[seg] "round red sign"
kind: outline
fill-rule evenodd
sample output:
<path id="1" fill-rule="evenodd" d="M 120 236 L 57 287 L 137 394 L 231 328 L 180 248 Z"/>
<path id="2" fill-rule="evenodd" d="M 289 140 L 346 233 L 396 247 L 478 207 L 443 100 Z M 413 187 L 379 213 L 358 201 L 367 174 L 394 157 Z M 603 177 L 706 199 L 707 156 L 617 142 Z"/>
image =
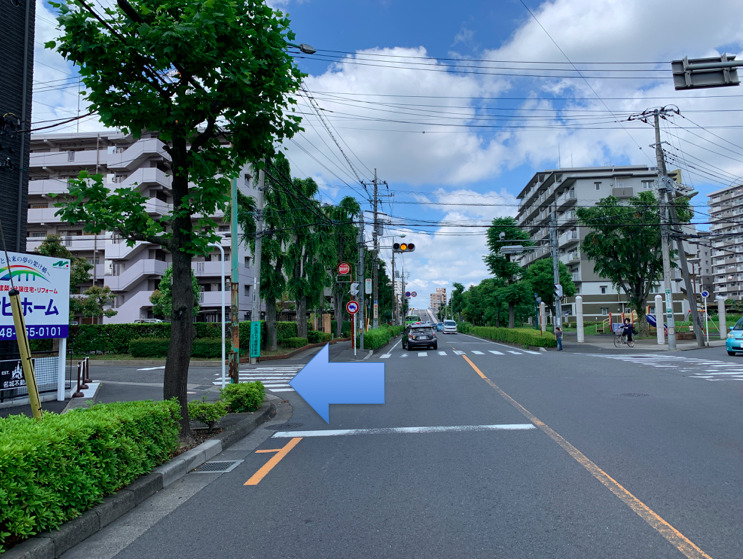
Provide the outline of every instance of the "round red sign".
<path id="1" fill-rule="evenodd" d="M 337 268 L 338 274 L 342 275 L 346 275 L 350 273 L 351 269 L 350 263 L 346 262 L 341 262 L 338 266 Z"/>

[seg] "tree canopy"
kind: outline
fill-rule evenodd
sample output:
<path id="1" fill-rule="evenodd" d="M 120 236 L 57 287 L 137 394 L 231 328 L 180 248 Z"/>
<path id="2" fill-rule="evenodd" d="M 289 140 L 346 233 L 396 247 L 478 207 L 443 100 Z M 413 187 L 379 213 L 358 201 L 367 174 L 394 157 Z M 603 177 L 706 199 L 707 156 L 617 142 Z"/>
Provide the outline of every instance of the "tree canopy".
<path id="1" fill-rule="evenodd" d="M 213 215 L 224 208 L 230 196 L 230 182 L 248 162 L 259 162 L 273 154 L 275 143 L 292 136 L 299 128 L 299 117 L 289 113 L 292 93 L 299 88 L 301 75 L 287 50 L 287 41 L 294 40 L 287 17 L 258 0 L 119 0 L 111 7 L 100 8 L 85 0 L 54 2 L 62 34 L 57 40 L 46 43 L 79 68 L 85 89 L 83 95 L 91 112 L 96 112 L 105 126 L 118 128 L 136 138 L 149 133 L 161 141 L 170 166 L 172 211 L 158 220 L 147 212 L 146 200 L 137 187 L 109 190 L 101 176 L 82 175 L 80 180 L 72 182 L 60 214 L 65 221 L 83 223 L 85 232 L 116 231 L 130 243 L 145 241 L 161 245 L 172 254 L 173 274 L 171 337 L 164 377 L 164 398 L 177 397 L 182 407 L 181 434 L 185 440 L 191 437 L 187 409 L 187 377 L 193 336 L 193 291 L 191 285 L 191 256 L 207 252 L 209 244 L 218 241 Z"/>

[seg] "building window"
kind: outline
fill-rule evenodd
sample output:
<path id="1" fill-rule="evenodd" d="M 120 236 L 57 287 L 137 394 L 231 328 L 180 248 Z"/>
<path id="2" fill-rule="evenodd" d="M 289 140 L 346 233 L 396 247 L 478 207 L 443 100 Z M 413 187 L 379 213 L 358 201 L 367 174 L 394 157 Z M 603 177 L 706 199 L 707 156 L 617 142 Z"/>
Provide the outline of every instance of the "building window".
<path id="1" fill-rule="evenodd" d="M 75 152 L 73 151 L 68 151 L 68 162 L 74 162 L 75 160 Z"/>
<path id="2" fill-rule="evenodd" d="M 595 189 L 596 191 L 600 190 L 601 182 L 599 181 L 595 182 L 594 181 Z"/>
<path id="3" fill-rule="evenodd" d="M 609 313 L 609 308 L 607 307 L 601 307 L 601 314 L 604 315 L 608 315 Z"/>
<path id="4" fill-rule="evenodd" d="M 643 189 L 651 189 L 653 186 L 654 181 L 652 180 L 643 180 L 641 181 Z"/>
<path id="5" fill-rule="evenodd" d="M 600 286 L 601 294 L 606 294 L 606 292 L 607 286 Z"/>
<path id="6" fill-rule="evenodd" d="M 250 296 L 250 285 L 244 285 L 244 295 L 246 296 Z"/>
<path id="7" fill-rule="evenodd" d="M 245 268 L 250 268 L 251 264 L 251 257 L 245 257 L 244 260 L 244 264 Z"/>

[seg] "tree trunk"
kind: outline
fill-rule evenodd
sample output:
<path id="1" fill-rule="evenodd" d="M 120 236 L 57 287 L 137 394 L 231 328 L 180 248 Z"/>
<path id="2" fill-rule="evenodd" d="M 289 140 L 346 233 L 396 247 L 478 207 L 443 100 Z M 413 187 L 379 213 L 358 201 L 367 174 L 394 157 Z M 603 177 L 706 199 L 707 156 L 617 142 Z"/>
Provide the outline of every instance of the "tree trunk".
<path id="1" fill-rule="evenodd" d="M 297 327 L 298 337 L 307 337 L 307 304 L 306 297 L 302 296 L 297 297 L 296 305 L 297 315 L 296 319 L 297 321 Z"/>
<path id="2" fill-rule="evenodd" d="M 278 346 L 277 341 L 277 311 L 276 302 L 270 299 L 266 300 L 266 325 L 267 345 L 269 350 L 276 351 Z"/>
<path id="3" fill-rule="evenodd" d="M 187 403 L 187 388 L 190 357 L 195 330 L 193 324 L 193 315 L 194 297 L 191 276 L 191 255 L 183 249 L 188 244 L 192 230 L 191 216 L 176 214 L 172 228 L 173 234 L 171 248 L 173 271 L 171 327 L 170 341 L 164 373 L 163 394 L 164 399 L 177 398 L 181 408 L 180 437 L 182 441 L 189 442 L 193 440 L 189 422 Z M 172 185 L 175 212 L 182 206 L 184 196 L 188 193 L 188 177 L 175 171 Z M 174 171 L 180 167 L 174 163 Z"/>
<path id="4" fill-rule="evenodd" d="M 509 314 L 508 323 L 508 328 L 514 328 L 515 326 L 515 303 L 509 301 L 508 306 L 508 316 Z"/>

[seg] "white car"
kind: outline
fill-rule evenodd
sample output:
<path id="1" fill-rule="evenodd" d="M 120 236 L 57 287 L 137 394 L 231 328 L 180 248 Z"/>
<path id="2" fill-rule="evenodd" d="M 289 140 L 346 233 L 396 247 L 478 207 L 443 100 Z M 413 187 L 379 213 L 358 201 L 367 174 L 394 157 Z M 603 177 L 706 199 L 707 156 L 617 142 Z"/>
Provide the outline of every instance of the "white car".
<path id="1" fill-rule="evenodd" d="M 457 325 L 455 321 L 451 320 L 444 320 L 443 325 L 443 333 L 446 334 L 456 334 L 457 332 Z"/>

